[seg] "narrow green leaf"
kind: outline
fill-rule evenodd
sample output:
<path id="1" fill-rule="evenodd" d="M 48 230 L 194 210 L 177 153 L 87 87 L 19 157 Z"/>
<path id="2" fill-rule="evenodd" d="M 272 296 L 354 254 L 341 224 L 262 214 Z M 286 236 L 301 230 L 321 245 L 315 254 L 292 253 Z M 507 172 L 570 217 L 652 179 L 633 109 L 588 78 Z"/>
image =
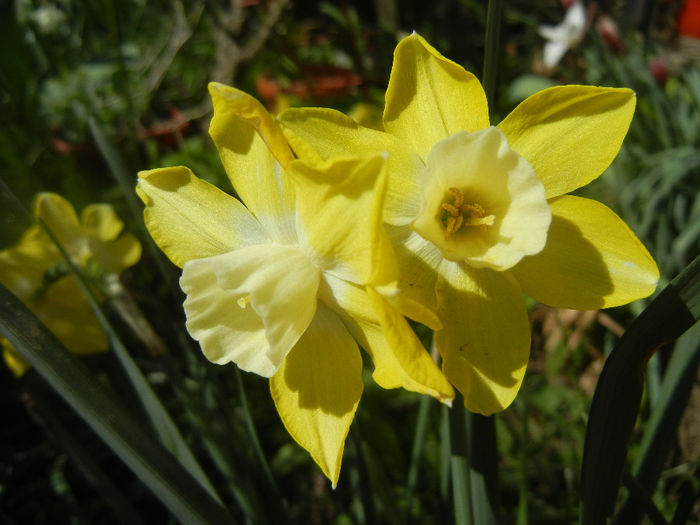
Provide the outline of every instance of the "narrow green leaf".
<path id="1" fill-rule="evenodd" d="M 176 517 L 186 523 L 232 523 L 232 517 L 185 469 L 154 440 L 107 388 L 94 378 L 80 360 L 68 352 L 56 338 L 34 315 L 30 310 L 5 287 L 0 283 L 0 332 L 18 351 L 76 411 L 153 492 Z"/>
<path id="2" fill-rule="evenodd" d="M 97 463 L 77 441 L 71 432 L 53 411 L 45 392 L 49 389 L 41 379 L 35 376 L 36 381 L 29 381 L 24 384 L 24 394 L 31 400 L 27 405 L 35 419 L 44 429 L 48 436 L 65 451 L 77 469 L 94 488 L 121 523 L 128 523 L 132 525 L 140 525 L 144 523 L 125 494 L 119 491 L 110 478 L 100 467 Z"/>
<path id="3" fill-rule="evenodd" d="M 675 340 L 696 322 L 698 312 L 691 309 L 697 300 L 698 259 L 661 292 L 635 320 L 607 359 L 601 373 L 591 407 L 585 440 L 581 479 L 582 489 L 582 504 L 581 513 L 583 525 L 603 523 L 606 517 L 612 514 L 625 463 L 628 442 L 638 414 L 643 388 L 646 363 L 660 345 Z"/>
<path id="4" fill-rule="evenodd" d="M 678 428 L 694 383 L 700 363 L 700 324 L 696 324 L 676 342 L 663 379 L 659 400 L 652 408 L 651 416 L 645 428 L 638 456 L 632 468 L 632 472 L 640 486 L 648 493 L 653 492 L 668 456 L 675 443 Z M 615 521 L 622 524 L 638 522 L 641 518 L 642 502 L 631 494 L 620 509 Z"/>
<path id="5" fill-rule="evenodd" d="M 180 299 L 181 293 L 174 284 L 177 280 L 174 273 L 174 267 L 165 261 L 165 256 L 156 246 L 146 229 L 143 221 L 142 212 L 143 207 L 136 195 L 135 188 L 135 171 L 128 168 L 122 156 L 110 140 L 99 122 L 94 117 L 88 120 L 90 130 L 100 152 L 108 166 L 110 171 L 120 187 L 123 193 L 130 211 L 134 218 L 135 223 L 140 227 L 140 237 L 144 244 L 168 288 L 172 297 Z"/>
<path id="6" fill-rule="evenodd" d="M 111 346 L 125 371 L 149 419 L 150 423 L 162 445 L 178 459 L 182 464 L 202 485 L 216 501 L 221 501 L 216 491 L 196 459 L 168 413 L 131 357 L 114 328 L 103 311 L 93 291 L 88 284 L 80 269 L 73 263 L 65 249 L 45 222 L 40 219 L 38 221 L 52 240 L 74 273 L 98 320 L 110 339 Z"/>

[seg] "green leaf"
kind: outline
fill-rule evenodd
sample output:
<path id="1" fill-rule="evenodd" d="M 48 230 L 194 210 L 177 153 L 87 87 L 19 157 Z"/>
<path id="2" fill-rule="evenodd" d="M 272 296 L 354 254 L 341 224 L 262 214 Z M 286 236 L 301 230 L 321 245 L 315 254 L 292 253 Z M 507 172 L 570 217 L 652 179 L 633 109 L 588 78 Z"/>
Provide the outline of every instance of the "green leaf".
<path id="1" fill-rule="evenodd" d="M 698 316 L 700 258 L 698 258 L 664 289 L 634 321 L 606 361 L 600 376 L 591 407 L 585 440 L 581 479 L 582 489 L 582 525 L 603 523 L 606 517 L 612 514 L 625 463 L 628 442 L 638 414 L 643 388 L 646 363 L 660 345 L 675 340 L 696 323 Z"/>
<path id="2" fill-rule="evenodd" d="M 187 523 L 233 523 L 232 517 L 172 456 L 163 449 L 114 396 L 111 392 L 94 377 L 78 358 L 69 353 L 50 331 L 37 319 L 31 311 L 4 286 L 0 283 L 0 332 L 17 350 L 76 411 L 180 521 Z"/>

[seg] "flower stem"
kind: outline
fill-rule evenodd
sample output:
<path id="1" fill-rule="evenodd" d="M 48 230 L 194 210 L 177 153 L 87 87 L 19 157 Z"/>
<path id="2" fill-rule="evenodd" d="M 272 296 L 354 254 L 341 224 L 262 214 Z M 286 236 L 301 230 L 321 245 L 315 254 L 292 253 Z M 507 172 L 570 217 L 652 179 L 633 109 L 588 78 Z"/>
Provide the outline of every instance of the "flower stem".
<path id="1" fill-rule="evenodd" d="M 500 31 L 503 7 L 503 0 L 489 0 L 487 13 L 483 72 L 482 74 L 484 87 L 490 109 L 494 107 L 495 85 L 498 66 L 498 58 L 500 35 Z"/>

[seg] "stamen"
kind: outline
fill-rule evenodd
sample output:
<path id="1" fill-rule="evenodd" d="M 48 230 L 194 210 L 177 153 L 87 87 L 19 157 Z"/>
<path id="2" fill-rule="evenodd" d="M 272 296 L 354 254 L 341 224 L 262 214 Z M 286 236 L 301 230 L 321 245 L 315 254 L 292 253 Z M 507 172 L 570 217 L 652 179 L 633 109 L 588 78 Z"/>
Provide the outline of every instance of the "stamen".
<path id="1" fill-rule="evenodd" d="M 463 225 L 470 226 L 478 226 L 483 232 L 494 223 L 495 215 L 487 215 L 483 207 L 477 203 L 464 203 L 464 193 L 457 188 L 452 187 L 447 190 L 455 196 L 453 203 L 445 202 L 441 203 L 441 207 L 444 212 L 442 221 L 445 227 L 445 239 L 449 240 L 452 235 L 461 229 Z"/>

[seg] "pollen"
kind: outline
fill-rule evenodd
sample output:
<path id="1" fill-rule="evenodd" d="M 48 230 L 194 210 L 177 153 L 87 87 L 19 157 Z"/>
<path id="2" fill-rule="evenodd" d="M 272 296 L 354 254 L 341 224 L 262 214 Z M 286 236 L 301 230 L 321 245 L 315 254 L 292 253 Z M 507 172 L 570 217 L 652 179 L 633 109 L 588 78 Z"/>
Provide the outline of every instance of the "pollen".
<path id="1" fill-rule="evenodd" d="M 241 297 L 236 301 L 238 306 L 242 309 L 246 309 L 246 308 L 250 302 L 249 296 L 245 296 Z"/>
<path id="2" fill-rule="evenodd" d="M 464 226 L 479 226 L 483 231 L 494 223 L 495 217 L 492 215 L 487 216 L 483 207 L 477 203 L 465 203 L 464 193 L 457 188 L 451 187 L 447 189 L 454 197 L 453 203 L 447 202 L 447 197 L 445 201 L 440 204 L 443 211 L 442 221 L 445 227 L 445 239 L 449 240 L 452 235 L 457 232 Z"/>

